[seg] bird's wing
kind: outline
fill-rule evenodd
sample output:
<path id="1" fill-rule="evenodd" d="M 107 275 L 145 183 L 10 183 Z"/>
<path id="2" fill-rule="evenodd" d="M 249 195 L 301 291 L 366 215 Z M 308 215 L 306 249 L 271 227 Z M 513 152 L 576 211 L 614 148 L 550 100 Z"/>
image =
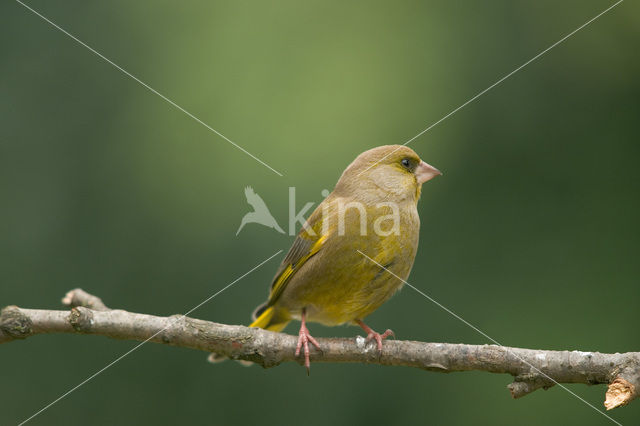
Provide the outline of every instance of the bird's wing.
<path id="1" fill-rule="evenodd" d="M 245 188 L 245 195 L 248 203 L 253 207 L 255 211 L 269 211 L 265 203 L 261 197 L 254 191 L 252 187 L 249 186 Z"/>
<path id="2" fill-rule="evenodd" d="M 321 222 L 320 224 L 321 213 L 319 208 L 308 218 L 307 223 L 314 233 L 307 232 L 304 227 L 299 233 L 289 251 L 282 262 L 278 270 L 272 283 L 269 298 L 267 303 L 269 307 L 274 304 L 278 299 L 295 273 L 313 256 L 321 249 L 328 235 L 321 235 L 320 232 Z"/>

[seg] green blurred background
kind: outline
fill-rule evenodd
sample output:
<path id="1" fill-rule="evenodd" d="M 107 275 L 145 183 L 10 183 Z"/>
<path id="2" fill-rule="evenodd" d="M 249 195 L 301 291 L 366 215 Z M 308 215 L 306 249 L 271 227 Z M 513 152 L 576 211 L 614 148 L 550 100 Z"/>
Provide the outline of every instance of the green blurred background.
<path id="1" fill-rule="evenodd" d="M 288 186 L 297 187 L 298 204 L 321 200 L 321 189 L 332 188 L 344 167 L 361 152 L 377 145 L 402 143 L 612 4 L 608 1 L 378 2 L 290 2 L 32 1 L 27 3 L 284 174 L 277 176 L 15 2 L 0 4 L 0 305 L 58 309 L 65 291 L 79 286 L 102 297 L 112 307 L 160 315 L 183 313 L 280 249 L 287 249 L 293 238 L 255 224 L 235 236 L 241 218 L 249 209 L 242 188 L 252 184 L 283 227 L 287 221 Z M 550 349 L 574 349 L 609 352 L 638 351 L 640 170 L 638 166 L 639 7 L 628 0 L 412 143 L 412 148 L 446 174 L 425 186 L 419 208 L 422 219 L 421 246 L 409 281 L 505 345 Z M 315 364 L 309 378 L 298 364 L 286 364 L 270 370 L 243 367 L 234 362 L 210 365 L 202 352 L 147 344 L 34 419 L 33 425 L 238 424 L 382 424 L 605 425 L 611 422 L 559 387 L 512 401 L 506 388 L 511 377 L 477 372 L 445 375 L 404 368 L 357 365 Z M 49 335 L 1 346 L 0 424 L 17 424 L 136 344 L 93 336 Z M 484 344 L 486 339 L 407 287 L 369 318 L 374 329 L 392 328 L 400 339 Z M 279 257 L 197 310 L 191 316 L 232 324 L 248 324 L 250 311 L 264 299 Z M 605 386 L 568 385 L 571 390 L 601 409 Z M 609 414 L 622 424 L 638 424 L 640 401 Z M 359 328 L 311 326 L 315 336 L 355 336 Z"/>

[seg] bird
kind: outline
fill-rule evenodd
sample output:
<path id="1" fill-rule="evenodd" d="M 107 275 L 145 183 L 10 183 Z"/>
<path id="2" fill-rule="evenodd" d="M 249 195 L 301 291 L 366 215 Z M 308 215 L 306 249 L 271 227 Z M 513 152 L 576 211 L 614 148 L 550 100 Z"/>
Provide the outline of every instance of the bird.
<path id="1" fill-rule="evenodd" d="M 253 310 L 251 326 L 273 331 L 282 331 L 292 319 L 301 321 L 295 353 L 296 358 L 302 353 L 308 374 L 310 367 L 310 344 L 321 350 L 319 343 L 309 332 L 307 323 L 315 322 L 330 326 L 345 324 L 358 325 L 367 333 L 366 343 L 375 341 L 378 351 L 382 352 L 383 340 L 393 334 L 391 329 L 379 334 L 362 321 L 401 288 L 412 268 L 418 247 L 420 221 L 417 206 L 421 194 L 422 184 L 442 174 L 438 169 L 421 160 L 417 153 L 404 145 L 385 145 L 363 152 L 345 169 L 331 193 L 321 202 L 306 220 L 277 271 L 271 285 L 267 301 Z"/>
<path id="2" fill-rule="evenodd" d="M 242 218 L 241 223 L 236 233 L 236 237 L 243 227 L 248 223 L 257 223 L 274 229 L 280 233 L 284 234 L 285 233 L 278 224 L 275 219 L 271 214 L 263 199 L 254 191 L 252 187 L 248 186 L 245 189 L 245 196 L 248 203 L 253 207 L 254 211 L 246 214 Z"/>

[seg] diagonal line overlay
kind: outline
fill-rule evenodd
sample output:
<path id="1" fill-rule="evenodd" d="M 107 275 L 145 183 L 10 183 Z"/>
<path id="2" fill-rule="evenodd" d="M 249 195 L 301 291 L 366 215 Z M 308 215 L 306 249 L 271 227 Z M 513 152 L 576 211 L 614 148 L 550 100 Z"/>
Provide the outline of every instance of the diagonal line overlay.
<path id="1" fill-rule="evenodd" d="M 513 352 L 493 338 L 446 307 L 397 275 L 361 251 L 359 250 L 355 250 L 358 252 L 370 261 L 372 262 L 429 300 L 483 336 L 493 343 L 502 348 L 510 354 L 524 363 L 540 374 L 578 399 L 617 425 L 621 426 L 623 425 L 563 385 L 559 383 L 554 379 L 530 363 Z"/>
<path id="2" fill-rule="evenodd" d="M 164 100 L 175 108 L 182 112 L 238 149 L 278 175 L 282 177 L 284 175 L 259 158 L 218 131 L 161 93 L 105 56 L 67 31 L 34 9 L 19 0 L 15 1 L 48 23 L 52 26 L 72 39 L 126 75 L 144 87 Z"/>
<path id="3" fill-rule="evenodd" d="M 625 0 L 618 0 L 618 1 L 568 34 L 563 37 L 521 65 L 492 84 L 432 124 L 401 145 L 405 146 L 421 136 L 442 122 L 498 85 L 519 71 L 545 54 L 599 18 L 624 1 Z M 376 162 L 372 164 L 360 173 L 359 176 L 401 148 L 396 148 Z"/>
<path id="4" fill-rule="evenodd" d="M 178 321 L 179 321 L 235 284 L 245 277 L 253 272 L 281 253 L 281 249 L 227 285 L 192 308 L 182 315 L 174 319 L 169 325 L 155 333 L 145 340 L 141 342 L 84 380 L 77 385 L 70 389 L 29 417 L 21 422 L 18 426 L 22 426 L 40 414 L 54 405 L 79 388 L 99 375 L 106 370 L 132 353 L 161 333 L 169 328 Z"/>

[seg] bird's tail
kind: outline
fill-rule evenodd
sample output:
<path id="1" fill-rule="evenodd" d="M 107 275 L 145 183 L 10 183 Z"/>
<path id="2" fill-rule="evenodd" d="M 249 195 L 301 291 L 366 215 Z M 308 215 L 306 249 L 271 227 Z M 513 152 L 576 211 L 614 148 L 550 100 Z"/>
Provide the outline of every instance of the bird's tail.
<path id="1" fill-rule="evenodd" d="M 256 308 L 252 315 L 253 323 L 248 327 L 256 327 L 276 332 L 282 331 L 291 320 L 291 317 L 283 311 L 278 309 L 273 306 L 269 306 L 265 303 Z"/>

